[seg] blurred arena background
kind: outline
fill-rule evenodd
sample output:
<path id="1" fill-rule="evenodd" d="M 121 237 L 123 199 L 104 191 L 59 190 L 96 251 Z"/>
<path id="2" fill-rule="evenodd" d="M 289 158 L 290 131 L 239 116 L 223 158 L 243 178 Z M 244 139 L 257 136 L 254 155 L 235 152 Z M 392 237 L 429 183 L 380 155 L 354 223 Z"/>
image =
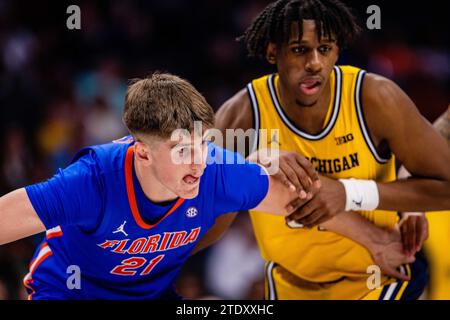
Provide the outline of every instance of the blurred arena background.
<path id="1" fill-rule="evenodd" d="M 235 40 L 269 1 L 250 0 L 242 1 L 219 0 L 209 1 L 156 0 L 142 1 L 46 1 L 0 0 L 0 151 L 0 195 L 51 176 L 58 168 L 66 166 L 74 154 L 81 146 L 109 141 L 126 133 L 120 119 L 127 79 L 144 76 L 156 70 L 168 71 L 187 78 L 200 90 L 215 109 L 250 80 L 270 71 L 263 63 L 247 59 L 243 46 Z M 390 1 L 344 0 L 356 13 L 364 30 L 360 39 L 354 46 L 341 54 L 340 64 L 352 64 L 386 76 L 397 82 L 413 100 L 427 119 L 433 121 L 445 111 L 450 100 L 450 67 L 448 11 L 444 2 L 436 1 L 418 4 L 408 1 Z M 263 264 L 253 237 L 248 217 L 243 214 L 223 239 L 214 247 L 193 257 L 186 267 L 178 282 L 179 292 L 187 298 L 213 297 L 235 299 L 263 299 Z M 30 259 L 41 235 L 0 247 L 0 299 L 25 299 L 26 295 L 22 283 Z M 365 26 L 367 16 L 366 9 L 371 3 L 381 7 L 381 30 L 368 30 Z M 76 3 L 81 9 L 81 30 L 66 29 L 67 7 Z"/>

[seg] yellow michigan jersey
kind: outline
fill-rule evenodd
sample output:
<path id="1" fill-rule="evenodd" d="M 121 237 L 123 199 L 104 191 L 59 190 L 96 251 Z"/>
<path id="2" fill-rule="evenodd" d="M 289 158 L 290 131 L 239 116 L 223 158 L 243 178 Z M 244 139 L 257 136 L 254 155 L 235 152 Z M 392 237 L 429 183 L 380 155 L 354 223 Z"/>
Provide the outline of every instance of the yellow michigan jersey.
<path id="1" fill-rule="evenodd" d="M 427 299 L 436 300 L 450 300 L 450 254 L 447 246 L 450 242 L 450 211 L 444 211 L 440 212 L 433 212 L 427 213 L 427 216 L 429 224 L 429 237 L 424 246 L 430 267 L 430 281 Z"/>
<path id="2" fill-rule="evenodd" d="M 298 152 L 308 158 L 319 173 L 332 178 L 348 178 L 371 179 L 381 182 L 396 180 L 395 160 L 393 155 L 387 160 L 379 155 L 369 135 L 361 105 L 361 89 L 365 71 L 351 66 L 335 66 L 330 78 L 331 98 L 323 128 L 318 134 L 309 134 L 298 128 L 295 124 L 284 112 L 280 102 L 277 74 L 268 75 L 252 81 L 247 87 L 253 110 L 255 129 L 261 129 L 255 144 L 255 148 L 264 148 L 276 144 L 282 150 Z M 278 265 L 282 266 L 285 272 L 296 277 L 296 287 L 302 287 L 298 294 L 292 292 L 281 298 L 294 299 L 362 299 L 372 291 L 365 285 L 368 278 L 367 268 L 374 263 L 369 253 L 365 248 L 349 239 L 331 232 L 321 231 L 317 228 L 309 229 L 293 229 L 286 225 L 285 218 L 251 211 L 250 214 L 258 244 L 263 257 L 268 263 L 267 278 L 275 277 L 275 284 L 268 283 L 269 287 L 288 279 L 290 275 L 285 275 L 270 269 Z M 398 220 L 397 212 L 373 211 L 360 213 L 378 226 L 394 227 Z M 382 284 L 390 283 L 387 277 L 382 277 Z"/>

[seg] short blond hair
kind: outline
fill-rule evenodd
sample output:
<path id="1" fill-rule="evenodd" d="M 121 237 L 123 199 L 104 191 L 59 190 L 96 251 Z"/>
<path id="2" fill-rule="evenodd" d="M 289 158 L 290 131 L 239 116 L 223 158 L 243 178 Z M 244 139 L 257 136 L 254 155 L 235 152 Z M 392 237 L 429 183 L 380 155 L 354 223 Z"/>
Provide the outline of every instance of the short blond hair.
<path id="1" fill-rule="evenodd" d="M 123 115 L 123 122 L 133 136 L 140 134 L 149 134 L 157 136 L 161 138 L 169 138 L 174 130 L 179 129 L 188 129 L 191 133 L 194 128 L 194 121 L 201 121 L 204 127 L 209 128 L 214 126 L 214 111 L 203 96 L 186 80 L 172 74 L 155 72 L 150 76 L 143 79 L 133 79 L 126 93 L 124 110 Z"/>

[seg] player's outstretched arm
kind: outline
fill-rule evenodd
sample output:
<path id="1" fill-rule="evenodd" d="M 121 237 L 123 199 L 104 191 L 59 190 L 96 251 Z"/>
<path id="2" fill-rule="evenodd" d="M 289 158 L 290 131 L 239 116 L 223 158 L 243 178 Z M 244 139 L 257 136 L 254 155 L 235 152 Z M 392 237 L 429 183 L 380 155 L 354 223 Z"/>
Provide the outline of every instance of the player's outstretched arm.
<path id="1" fill-rule="evenodd" d="M 24 188 L 22 188 L 0 197 L 0 245 L 15 241 L 41 232 L 46 231 L 44 226 L 34 209 Z"/>

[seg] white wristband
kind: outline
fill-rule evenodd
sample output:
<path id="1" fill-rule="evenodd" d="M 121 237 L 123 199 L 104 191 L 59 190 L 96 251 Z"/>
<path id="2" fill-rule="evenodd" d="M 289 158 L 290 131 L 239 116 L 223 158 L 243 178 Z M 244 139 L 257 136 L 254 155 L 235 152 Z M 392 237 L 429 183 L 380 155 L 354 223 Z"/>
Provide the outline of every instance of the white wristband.
<path id="1" fill-rule="evenodd" d="M 371 180 L 361 180 L 350 178 L 352 179 L 341 179 L 339 180 L 344 186 L 346 194 L 346 202 L 345 211 L 355 210 L 353 211 L 361 210 L 365 210 L 369 211 L 374 210 L 378 207 L 379 203 L 379 195 L 377 185 L 375 181 Z"/>

